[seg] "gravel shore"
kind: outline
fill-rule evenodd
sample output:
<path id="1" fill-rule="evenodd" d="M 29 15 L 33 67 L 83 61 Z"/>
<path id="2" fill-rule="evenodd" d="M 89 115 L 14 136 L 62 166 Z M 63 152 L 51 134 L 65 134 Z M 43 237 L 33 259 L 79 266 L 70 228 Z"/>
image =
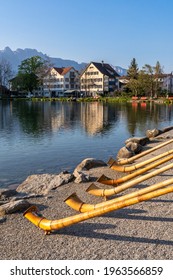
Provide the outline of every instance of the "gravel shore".
<path id="1" fill-rule="evenodd" d="M 173 192 L 160 197 L 115 211 L 62 229 L 58 231 L 53 232 L 49 235 L 45 235 L 44 232 L 23 217 L 23 213 L 19 213 L 8 215 L 6 222 L 0 224 L 0 259 L 3 260 L 71 260 L 166 260 L 173 260 Z M 35 205 L 39 208 L 39 212 L 48 219 L 58 219 L 74 215 L 78 213 L 65 204 L 64 200 L 75 191 L 84 202 L 93 204 L 103 202 L 102 198 L 92 196 L 85 191 L 90 186 L 91 182 L 77 184 L 73 182 L 52 191 L 45 197 L 33 198 L 28 200 L 31 204 Z M 90 169 L 88 173 L 92 178 L 93 183 L 99 177 L 104 174 L 112 178 L 116 178 L 125 175 L 112 170 L 108 166 L 104 167 Z M 164 173 L 147 180 L 132 188 L 123 192 L 123 194 L 137 190 L 172 177 L 172 169 Z M 149 148 L 154 146 L 173 137 L 173 129 L 157 137 L 144 148 Z M 157 155 L 173 148 L 173 144 L 170 144 L 136 161 L 136 163 Z M 97 186 L 104 188 L 106 186 L 96 182 Z"/>

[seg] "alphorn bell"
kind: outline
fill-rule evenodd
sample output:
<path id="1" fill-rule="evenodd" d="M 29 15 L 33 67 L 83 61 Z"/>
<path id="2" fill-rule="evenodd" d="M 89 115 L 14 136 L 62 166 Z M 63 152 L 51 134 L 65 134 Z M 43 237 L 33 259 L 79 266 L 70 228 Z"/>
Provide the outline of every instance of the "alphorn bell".
<path id="1" fill-rule="evenodd" d="M 52 231 L 54 230 L 58 230 L 65 227 L 93 218 L 122 208 L 139 203 L 145 201 L 173 192 L 173 186 L 169 186 L 169 187 L 164 188 L 136 197 L 119 202 L 106 206 L 97 208 L 97 209 L 83 213 L 78 214 L 68 217 L 57 220 L 49 220 L 42 216 L 42 217 L 38 216 L 36 212 L 37 212 L 37 208 L 35 206 L 31 206 L 30 208 L 26 210 L 23 216 L 31 222 L 36 226 L 44 230 L 46 234 L 48 234 Z"/>
<path id="2" fill-rule="evenodd" d="M 99 188 L 94 184 L 92 183 L 86 191 L 87 192 L 93 195 L 98 196 L 106 197 L 117 194 L 121 192 L 146 180 L 164 172 L 172 168 L 173 168 L 173 163 L 170 164 L 165 166 L 161 168 L 155 170 L 149 173 L 134 179 L 119 186 L 113 188 L 107 189 L 103 189 Z M 111 180 L 109 181 L 113 183 L 114 180 L 109 179 Z"/>
<path id="3" fill-rule="evenodd" d="M 108 185 L 112 185 L 116 186 L 125 182 L 129 181 L 129 180 L 134 178 L 142 174 L 147 172 L 156 167 L 172 159 L 173 159 L 173 155 L 169 155 L 171 156 L 166 157 L 159 161 L 151 164 L 147 166 L 132 173 L 117 179 L 111 179 L 103 175 L 99 178 L 98 177 L 97 182 Z"/>
<path id="4" fill-rule="evenodd" d="M 122 172 L 131 172 L 136 170 L 142 167 L 147 165 L 148 164 L 165 157 L 165 156 L 169 155 L 173 153 L 173 149 L 158 155 L 149 159 L 133 165 L 127 166 L 116 165 L 112 165 L 110 168 L 117 171 Z"/>
<path id="5" fill-rule="evenodd" d="M 108 201 L 95 204 L 89 204 L 85 203 L 78 197 L 76 193 L 71 194 L 68 198 L 66 198 L 64 202 L 73 209 L 80 212 L 85 212 L 93 210 L 103 206 L 107 206 L 113 204 L 111 203 L 116 203 L 122 201 L 124 201 L 131 198 L 148 193 L 155 190 L 165 187 L 171 184 L 173 184 L 173 178 L 171 178 L 166 180 L 152 185 L 148 187 L 146 187 L 140 190 L 135 191 L 125 195 L 109 200 Z"/>
<path id="6" fill-rule="evenodd" d="M 148 154 L 156 150 L 169 144 L 173 142 L 173 139 L 169 140 L 160 144 L 159 144 L 156 146 L 148 150 L 142 152 L 138 154 L 127 159 L 117 160 L 112 159 L 112 158 L 108 161 L 108 165 L 111 165 L 116 164 L 121 165 L 131 163 L 135 160 Z"/>

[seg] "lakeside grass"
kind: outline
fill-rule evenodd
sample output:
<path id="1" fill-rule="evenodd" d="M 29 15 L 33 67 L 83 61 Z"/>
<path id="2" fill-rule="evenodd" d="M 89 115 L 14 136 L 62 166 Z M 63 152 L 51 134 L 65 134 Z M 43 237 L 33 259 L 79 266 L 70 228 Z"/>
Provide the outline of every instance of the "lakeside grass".
<path id="1" fill-rule="evenodd" d="M 7 98 L 1 98 L 3 99 L 22 100 L 30 100 L 34 102 L 42 101 L 43 102 L 49 101 L 54 102 L 52 101 L 69 102 L 93 102 L 112 103 L 117 103 L 136 102 L 143 102 L 147 103 L 152 102 L 168 104 L 173 104 L 173 98 L 161 97 L 150 99 L 149 98 L 145 100 L 140 99 L 136 100 L 132 100 L 132 97 L 126 96 L 119 96 L 115 97 L 101 97 L 97 98 L 91 97 L 82 97 L 74 99 L 75 98 L 65 97 L 36 97 L 28 98 L 22 97 L 24 98 L 19 97 Z"/>
<path id="2" fill-rule="evenodd" d="M 148 103 L 153 102 L 157 103 L 166 104 L 173 104 L 173 99 L 171 99 L 164 97 L 152 99 L 142 100 L 138 99 L 140 100 L 133 101 L 131 97 L 125 96 L 121 97 L 101 97 L 97 98 L 89 97 L 77 98 L 74 100 L 73 98 L 63 97 L 57 98 L 59 97 L 53 98 L 35 98 L 37 97 L 30 98 L 30 100 L 35 101 L 51 101 L 70 102 L 75 102 L 73 101 L 80 102 L 92 102 L 111 103 L 123 103 L 136 102 L 141 103 L 139 102 Z"/>

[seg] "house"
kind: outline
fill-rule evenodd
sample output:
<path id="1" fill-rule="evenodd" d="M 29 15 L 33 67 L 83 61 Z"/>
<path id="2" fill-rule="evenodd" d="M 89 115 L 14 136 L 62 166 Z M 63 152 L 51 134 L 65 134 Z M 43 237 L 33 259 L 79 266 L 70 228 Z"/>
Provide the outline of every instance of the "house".
<path id="1" fill-rule="evenodd" d="M 167 93 L 167 95 L 171 94 L 172 96 L 173 92 L 173 74 L 172 72 L 169 74 L 160 74 L 159 78 L 158 76 L 158 81 L 159 81 L 161 85 L 161 89 Z"/>
<path id="2" fill-rule="evenodd" d="M 173 74 L 172 72 L 169 74 L 163 74 L 165 73 L 158 74 L 154 74 L 153 77 L 153 81 L 157 84 L 158 88 L 158 91 L 165 93 L 169 96 L 169 95 L 173 95 Z M 126 76 L 122 76 L 118 78 L 119 80 L 119 90 L 122 90 L 122 92 L 128 83 L 129 83 L 130 77 Z"/>
<path id="3" fill-rule="evenodd" d="M 43 95 L 43 88 L 41 84 L 39 84 L 37 88 L 33 88 L 31 92 L 25 88 L 23 87 L 23 83 L 20 77 L 16 76 L 15 77 L 9 80 L 9 88 L 11 96 L 20 97 L 38 97 Z M 38 75 L 33 75 L 37 78 L 35 79 L 39 79 Z"/>
<path id="4" fill-rule="evenodd" d="M 79 86 L 79 74 L 77 70 L 76 71 L 73 67 L 69 67 L 63 68 L 65 67 L 60 68 L 56 67 L 51 67 L 43 79 L 43 86 L 44 96 L 48 97 L 52 97 L 71 96 L 75 96 L 78 92 L 80 87 Z"/>
<path id="5" fill-rule="evenodd" d="M 80 87 L 81 93 L 85 96 L 92 96 L 103 95 L 109 93 L 113 93 L 117 88 L 118 90 L 118 82 L 117 77 L 119 77 L 119 75 L 110 65 L 103 62 L 102 63 L 94 62 L 90 62 L 90 64 L 85 68 L 80 77 Z"/>

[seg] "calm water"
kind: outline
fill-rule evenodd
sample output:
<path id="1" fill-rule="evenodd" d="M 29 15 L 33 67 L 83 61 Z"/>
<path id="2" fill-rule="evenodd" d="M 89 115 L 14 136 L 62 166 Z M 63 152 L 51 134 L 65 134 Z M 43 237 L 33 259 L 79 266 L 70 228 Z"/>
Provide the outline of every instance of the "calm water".
<path id="1" fill-rule="evenodd" d="M 172 126 L 173 116 L 173 106 L 160 104 L 105 104 L 97 103 L 57 102 L 5 101 L 0 100 L 0 187 L 4 187 L 14 183 L 20 183 L 29 175 L 39 173 L 58 173 L 63 170 L 67 170 L 72 171 L 77 164 L 85 158 L 92 157 L 106 161 L 112 156 L 115 157 L 119 149 L 123 146 L 126 139 L 133 136 L 141 137 L 145 136 L 145 130 L 150 129 L 157 128 L 161 129 L 168 126 Z"/>

